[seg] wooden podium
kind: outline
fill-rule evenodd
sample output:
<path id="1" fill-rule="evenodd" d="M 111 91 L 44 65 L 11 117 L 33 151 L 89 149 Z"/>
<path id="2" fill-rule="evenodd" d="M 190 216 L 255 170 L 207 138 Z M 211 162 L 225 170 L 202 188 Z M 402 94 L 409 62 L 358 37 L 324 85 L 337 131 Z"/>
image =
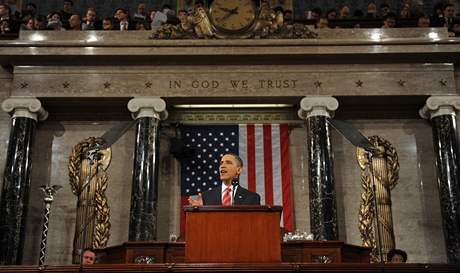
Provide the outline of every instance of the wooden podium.
<path id="1" fill-rule="evenodd" d="M 281 253 L 280 220 L 282 208 L 278 206 L 269 207 L 267 206 L 233 206 L 229 207 L 213 206 L 193 207 L 189 206 L 184 208 L 186 216 L 185 258 L 185 262 L 196 263 L 240 263 L 281 262 Z"/>

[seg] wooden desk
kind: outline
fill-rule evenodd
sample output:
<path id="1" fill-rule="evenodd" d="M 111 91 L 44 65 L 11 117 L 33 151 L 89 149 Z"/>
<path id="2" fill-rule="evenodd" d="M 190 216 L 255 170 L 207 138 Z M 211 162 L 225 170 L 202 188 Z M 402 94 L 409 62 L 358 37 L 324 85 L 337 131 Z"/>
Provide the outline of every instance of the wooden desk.
<path id="1" fill-rule="evenodd" d="M 282 262 L 301 263 L 369 263 L 369 258 L 370 248 L 352 245 L 337 241 L 290 241 L 292 242 L 281 243 L 281 256 Z M 109 247 L 105 249 L 97 251 L 98 263 L 105 263 L 110 264 L 117 263 L 121 264 L 126 263 L 135 263 L 136 258 L 143 256 L 152 257 L 153 263 L 183 263 L 185 260 L 185 242 L 168 242 L 152 241 L 150 242 L 127 242 L 118 246 Z"/>

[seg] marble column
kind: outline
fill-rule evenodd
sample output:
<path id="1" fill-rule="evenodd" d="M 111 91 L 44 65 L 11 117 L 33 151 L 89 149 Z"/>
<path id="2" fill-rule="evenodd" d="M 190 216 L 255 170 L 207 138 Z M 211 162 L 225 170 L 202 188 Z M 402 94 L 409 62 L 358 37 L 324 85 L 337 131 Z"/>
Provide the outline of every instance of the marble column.
<path id="1" fill-rule="evenodd" d="M 42 107 L 38 99 L 31 97 L 18 97 L 6 99 L 2 104 L 2 109 L 6 112 L 11 113 L 11 127 L 6 160 L 6 164 L 3 176 L 3 181 L 0 205 L 0 265 L 12 265 L 21 263 L 24 245 L 26 216 L 28 207 L 30 186 L 30 174 L 32 165 L 31 156 L 32 141 L 37 121 L 46 119 L 48 114 Z"/>
<path id="2" fill-rule="evenodd" d="M 332 97 L 306 97 L 301 100 L 300 104 L 299 117 L 306 120 L 307 126 L 307 130 L 309 157 L 309 179 L 310 201 L 310 220 L 311 230 L 315 240 L 338 240 L 338 230 L 336 206 L 336 199 L 333 169 L 333 155 L 330 138 L 330 128 L 327 121 L 338 107 L 338 101 Z"/>
<path id="3" fill-rule="evenodd" d="M 445 241 L 449 263 L 460 263 L 460 168 L 459 155 L 458 132 L 456 120 L 456 114 L 460 109 L 460 96 L 432 96 L 427 99 L 425 106 L 420 111 L 420 115 L 424 118 L 431 120 L 435 153 L 436 153 L 436 164 L 442 216 Z"/>
<path id="4" fill-rule="evenodd" d="M 159 156 L 159 126 L 160 120 L 167 119 L 166 102 L 160 98 L 154 97 L 142 97 L 130 100 L 128 104 L 128 108 L 133 114 L 133 116 L 137 121 L 133 174 L 129 231 L 129 241 L 144 241 L 156 239 L 157 223 L 158 178 Z"/>

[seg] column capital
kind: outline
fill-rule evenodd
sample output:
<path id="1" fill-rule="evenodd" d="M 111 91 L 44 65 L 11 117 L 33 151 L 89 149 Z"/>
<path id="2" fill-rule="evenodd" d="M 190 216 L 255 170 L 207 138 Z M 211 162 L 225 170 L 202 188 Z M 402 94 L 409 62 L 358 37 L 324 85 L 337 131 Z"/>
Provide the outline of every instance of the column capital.
<path id="1" fill-rule="evenodd" d="M 24 117 L 33 119 L 36 121 L 40 120 L 41 121 L 46 120 L 48 116 L 48 112 L 43 108 L 41 102 L 37 98 L 33 97 L 11 97 L 3 101 L 2 106 L 3 111 L 7 112 L 11 114 L 13 118 L 16 117 Z"/>
<path id="2" fill-rule="evenodd" d="M 447 115 L 455 115 L 460 109 L 460 96 L 452 95 L 446 95 L 444 96 L 430 96 L 427 100 L 425 105 L 419 110 L 419 114 L 422 118 L 427 119 L 431 119 L 438 116 Z"/>
<path id="3" fill-rule="evenodd" d="M 136 119 L 143 117 L 150 117 L 155 118 L 159 120 L 163 120 L 168 117 L 168 113 L 166 109 L 166 102 L 159 97 L 139 97 L 131 99 L 128 103 L 128 109 L 133 113 L 133 117 Z"/>
<path id="4" fill-rule="evenodd" d="M 334 115 L 334 111 L 338 108 L 338 101 L 334 97 L 326 96 L 313 96 L 309 97 L 303 97 L 300 103 L 300 108 L 298 112 L 298 116 L 302 119 L 306 119 L 310 117 L 317 116 L 323 116 L 330 117 Z"/>

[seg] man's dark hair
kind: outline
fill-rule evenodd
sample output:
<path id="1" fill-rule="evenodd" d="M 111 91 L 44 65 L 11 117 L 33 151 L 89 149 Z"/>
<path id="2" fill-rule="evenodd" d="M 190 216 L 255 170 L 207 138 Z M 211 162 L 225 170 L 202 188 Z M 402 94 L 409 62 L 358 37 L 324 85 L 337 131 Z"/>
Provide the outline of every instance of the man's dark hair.
<path id="1" fill-rule="evenodd" d="M 407 260 L 407 253 L 404 251 L 400 249 L 391 249 L 387 254 L 387 261 L 391 261 L 394 256 L 396 255 L 400 255 L 403 259 L 404 262 L 408 261 Z"/>
<path id="2" fill-rule="evenodd" d="M 89 251 L 95 253 L 94 249 L 89 247 L 84 249 L 83 248 L 82 254 L 86 252 L 87 251 Z"/>
<path id="3" fill-rule="evenodd" d="M 30 6 L 34 8 L 36 11 L 37 7 L 36 4 L 32 3 L 29 3 L 25 6 Z"/>
<path id="4" fill-rule="evenodd" d="M 454 7 L 454 5 L 450 3 L 448 3 L 443 6 L 443 11 L 444 11 L 449 7 Z"/>
<path id="5" fill-rule="evenodd" d="M 397 20 L 396 19 L 397 17 L 395 13 L 391 12 L 388 13 L 388 14 L 383 17 L 383 19 L 384 21 L 390 18 L 391 19 Z"/>
<path id="6" fill-rule="evenodd" d="M 222 157 L 226 155 L 230 155 L 233 156 L 241 168 L 242 166 L 243 168 L 243 161 L 239 155 L 232 153 L 227 153 L 222 156 Z"/>
<path id="7" fill-rule="evenodd" d="M 75 5 L 74 4 L 72 0 L 64 0 L 63 2 L 65 3 L 66 2 L 70 3 L 71 6 Z"/>

